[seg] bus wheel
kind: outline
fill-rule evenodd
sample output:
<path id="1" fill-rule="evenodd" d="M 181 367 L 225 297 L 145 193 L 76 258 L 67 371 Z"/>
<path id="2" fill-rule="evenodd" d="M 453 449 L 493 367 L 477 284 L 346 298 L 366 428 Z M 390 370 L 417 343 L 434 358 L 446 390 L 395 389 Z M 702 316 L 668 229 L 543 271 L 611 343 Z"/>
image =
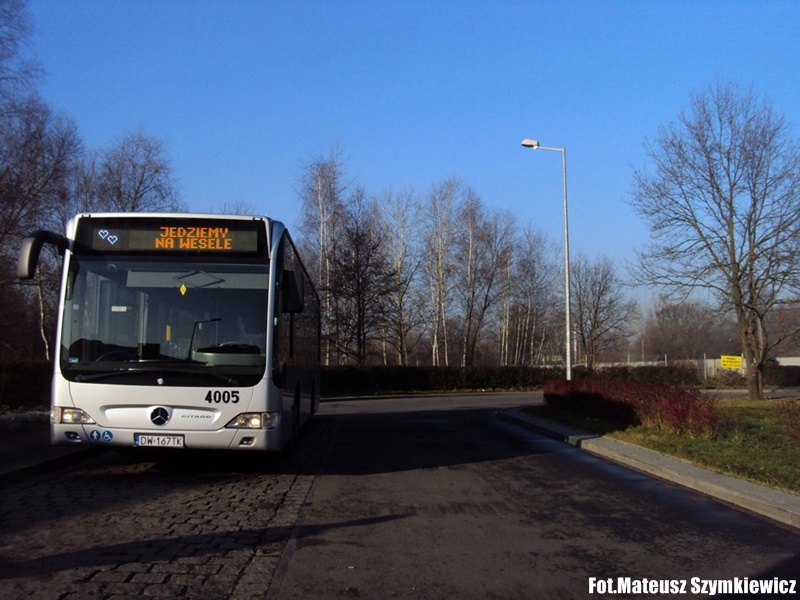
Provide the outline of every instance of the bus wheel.
<path id="1" fill-rule="evenodd" d="M 315 381 L 312 385 L 311 394 L 309 402 L 309 412 L 308 417 L 302 428 L 303 431 L 308 432 L 312 427 L 312 421 L 314 421 L 314 416 L 316 413 L 315 407 L 316 385 Z"/>
<path id="2" fill-rule="evenodd" d="M 291 405 L 292 425 L 291 436 L 289 440 L 282 449 L 281 454 L 286 457 L 290 456 L 296 448 L 300 427 L 300 415 L 299 394 L 299 390 L 296 390 L 292 406 Z"/>

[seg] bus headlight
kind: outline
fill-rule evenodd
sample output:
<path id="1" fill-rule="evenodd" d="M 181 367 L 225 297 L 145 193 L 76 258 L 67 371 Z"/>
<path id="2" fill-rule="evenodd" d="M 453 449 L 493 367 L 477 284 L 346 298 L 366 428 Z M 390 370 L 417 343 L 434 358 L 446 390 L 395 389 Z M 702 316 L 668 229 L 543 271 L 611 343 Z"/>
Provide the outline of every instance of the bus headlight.
<path id="1" fill-rule="evenodd" d="M 278 426 L 280 419 L 280 412 L 272 412 L 270 413 L 242 413 L 235 418 L 226 425 L 227 428 L 256 429 L 272 429 Z"/>
<path id="2" fill-rule="evenodd" d="M 75 408 L 52 407 L 50 421 L 54 424 L 94 424 L 95 420 L 90 417 L 85 411 Z"/>

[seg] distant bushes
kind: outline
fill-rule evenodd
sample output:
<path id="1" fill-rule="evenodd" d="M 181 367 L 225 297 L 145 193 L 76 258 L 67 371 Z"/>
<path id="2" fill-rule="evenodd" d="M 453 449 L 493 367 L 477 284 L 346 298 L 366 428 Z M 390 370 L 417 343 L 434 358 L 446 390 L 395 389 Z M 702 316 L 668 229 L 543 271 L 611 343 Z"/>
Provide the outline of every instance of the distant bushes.
<path id="1" fill-rule="evenodd" d="M 323 367 L 321 375 L 321 392 L 325 398 L 345 396 L 455 392 L 461 391 L 540 390 L 544 388 L 550 403 L 569 404 L 570 409 L 592 416 L 603 416 L 624 423 L 645 423 L 681 432 L 713 429 L 709 400 L 692 387 L 702 384 L 702 378 L 693 367 L 677 365 L 665 367 L 612 367 L 591 373 L 579 367 L 573 369 L 573 380 L 567 388 L 562 368 L 500 367 L 415 367 L 411 366 Z M 12 408 L 48 408 L 52 373 L 52 362 L 34 362 L 0 363 L 0 405 Z M 800 367 L 782 367 L 770 364 L 765 377 L 769 385 L 784 387 L 800 385 Z M 800 408 L 795 403 L 794 411 L 797 435 L 795 439 L 800 439 Z"/>
<path id="2" fill-rule="evenodd" d="M 666 366 L 618 366 L 600 369 L 590 372 L 580 367 L 573 369 L 573 379 L 588 379 L 602 381 L 637 381 L 645 383 L 656 383 L 672 385 L 698 385 L 702 383 L 701 375 L 696 366 L 689 364 L 678 364 Z"/>
<path id="3" fill-rule="evenodd" d="M 373 366 L 366 367 L 343 366 L 339 367 L 323 367 L 321 375 L 321 389 L 324 397 L 469 391 L 526 390 L 543 389 L 547 381 L 563 377 L 565 372 L 561 368 L 501 367 L 481 367 L 465 368 L 457 367 Z M 52 376 L 52 362 L 0 363 L 0 404 L 13 408 L 28 407 L 48 407 L 50 400 L 50 384 Z M 605 369 L 599 373 L 610 381 L 636 377 L 655 382 L 670 381 L 670 377 L 682 382 L 689 380 L 689 373 L 686 369 L 653 367 L 642 367 L 634 369 L 623 368 Z M 576 378 L 587 377 L 588 373 L 579 368 L 573 371 Z"/>
<path id="4" fill-rule="evenodd" d="M 38 408 L 47 409 L 50 404 L 50 387 L 52 378 L 53 366 L 51 362 L 28 362 L 0 363 L 0 405 L 12 408 Z"/>
<path id="5" fill-rule="evenodd" d="M 644 425 L 649 427 L 682 435 L 707 436 L 714 434 L 717 425 L 712 400 L 693 387 L 646 383 L 635 381 L 604 381 L 593 379 L 579 380 L 554 380 L 546 382 L 544 395 L 546 403 L 552 407 L 572 411 L 589 417 L 610 419 L 625 425 Z"/>
<path id="6" fill-rule="evenodd" d="M 322 368 L 322 394 L 327 397 L 395 393 L 413 393 L 488 390 L 521 390 L 542 389 L 548 380 L 564 377 L 563 368 L 553 367 L 474 367 L 470 368 L 450 367 L 378 366 L 359 367 L 355 366 L 343 366 Z M 595 380 L 610 381 L 634 380 L 651 383 L 690 385 L 699 385 L 701 381 L 695 368 L 684 366 L 654 367 L 627 367 L 623 366 L 604 369 L 591 373 L 580 367 L 573 368 L 573 378 L 578 379 L 591 378 Z"/>
<path id="7" fill-rule="evenodd" d="M 322 368 L 321 382 L 322 394 L 326 397 L 413 393 L 431 393 L 461 391 L 477 391 L 542 389 L 546 381 L 564 374 L 561 370 L 552 368 L 508 367 L 478 367 L 470 368 L 448 367 L 376 366 L 364 367 L 342 366 Z"/>
<path id="8" fill-rule="evenodd" d="M 767 363 L 764 372 L 764 381 L 766 385 L 777 387 L 800 387 L 800 366 L 782 366 L 772 363 Z"/>

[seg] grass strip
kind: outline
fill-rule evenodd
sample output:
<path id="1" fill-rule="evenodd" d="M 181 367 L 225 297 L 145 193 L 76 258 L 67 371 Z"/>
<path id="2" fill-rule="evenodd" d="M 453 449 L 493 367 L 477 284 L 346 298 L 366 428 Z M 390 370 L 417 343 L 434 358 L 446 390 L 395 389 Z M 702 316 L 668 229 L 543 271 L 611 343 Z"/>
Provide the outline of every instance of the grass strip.
<path id="1" fill-rule="evenodd" d="M 697 465 L 714 471 L 794 493 L 800 493 L 800 448 L 793 445 L 780 412 L 781 400 L 751 401 L 747 399 L 730 398 L 717 400 L 715 409 L 719 422 L 718 430 L 713 437 L 693 437 L 681 436 L 641 426 L 627 426 L 605 419 L 590 419 L 583 416 L 545 406 L 528 407 L 524 410 L 529 414 L 553 420 L 688 460 Z"/>

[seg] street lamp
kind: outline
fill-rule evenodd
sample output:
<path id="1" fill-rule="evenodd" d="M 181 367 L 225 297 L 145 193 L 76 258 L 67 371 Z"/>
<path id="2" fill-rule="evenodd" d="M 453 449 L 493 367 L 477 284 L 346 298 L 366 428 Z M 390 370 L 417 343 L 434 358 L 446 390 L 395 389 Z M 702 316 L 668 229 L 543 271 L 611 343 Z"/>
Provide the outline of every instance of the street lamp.
<path id="1" fill-rule="evenodd" d="M 547 147 L 541 146 L 537 140 L 526 138 L 521 143 L 522 146 L 539 150 L 546 150 L 562 152 L 563 190 L 564 228 L 565 279 L 565 326 L 566 330 L 565 335 L 566 379 L 571 381 L 571 337 L 570 314 L 570 276 L 569 243 L 568 214 L 566 161 L 566 148 Z"/>

